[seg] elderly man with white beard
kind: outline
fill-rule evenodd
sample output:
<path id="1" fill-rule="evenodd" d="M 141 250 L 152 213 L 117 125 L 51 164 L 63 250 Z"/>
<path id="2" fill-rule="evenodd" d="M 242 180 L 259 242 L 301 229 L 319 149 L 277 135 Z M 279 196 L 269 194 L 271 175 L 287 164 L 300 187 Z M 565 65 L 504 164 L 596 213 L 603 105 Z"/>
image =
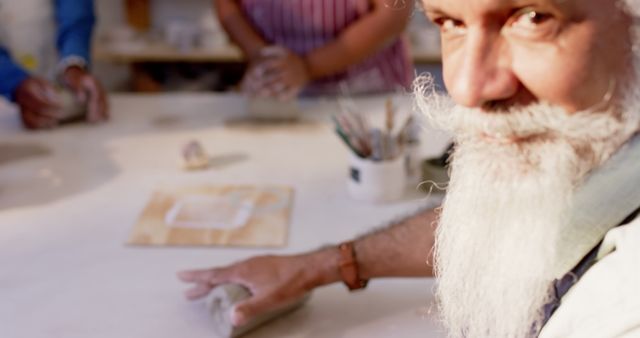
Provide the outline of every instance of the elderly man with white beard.
<path id="1" fill-rule="evenodd" d="M 365 287 L 367 280 L 380 277 L 437 276 L 437 293 L 442 321 L 450 337 L 640 337 L 640 220 L 634 220 L 640 206 L 640 103 L 640 39 L 639 4 L 632 0 L 423 0 L 424 9 L 429 18 L 441 27 L 444 75 L 450 98 L 436 93 L 426 77 L 416 80 L 416 104 L 436 125 L 453 133 L 456 146 L 450 163 L 451 179 L 442 209 L 424 211 L 375 232 L 349 242 L 298 255 L 256 257 L 226 267 L 180 272 L 179 278 L 194 285 L 186 294 L 191 300 L 205 296 L 215 285 L 230 281 L 246 285 L 254 296 L 235 308 L 231 319 L 239 325 L 256 315 L 288 303 L 316 287 L 343 280 L 351 290 Z"/>

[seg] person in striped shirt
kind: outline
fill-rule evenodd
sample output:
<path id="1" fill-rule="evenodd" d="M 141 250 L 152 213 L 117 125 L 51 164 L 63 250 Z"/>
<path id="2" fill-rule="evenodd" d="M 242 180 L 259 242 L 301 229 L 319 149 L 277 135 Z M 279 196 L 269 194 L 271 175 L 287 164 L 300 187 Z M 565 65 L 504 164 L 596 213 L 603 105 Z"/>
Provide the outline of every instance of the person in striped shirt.
<path id="1" fill-rule="evenodd" d="M 301 92 L 307 95 L 333 95 L 346 91 L 351 94 L 385 92 L 409 88 L 414 71 L 409 54 L 407 41 L 402 35 L 414 7 L 412 1 L 368 0 L 215 0 L 214 5 L 219 19 L 232 40 L 239 46 L 248 60 L 250 65 L 243 81 L 243 89 L 258 96 L 279 97 L 293 97 Z"/>

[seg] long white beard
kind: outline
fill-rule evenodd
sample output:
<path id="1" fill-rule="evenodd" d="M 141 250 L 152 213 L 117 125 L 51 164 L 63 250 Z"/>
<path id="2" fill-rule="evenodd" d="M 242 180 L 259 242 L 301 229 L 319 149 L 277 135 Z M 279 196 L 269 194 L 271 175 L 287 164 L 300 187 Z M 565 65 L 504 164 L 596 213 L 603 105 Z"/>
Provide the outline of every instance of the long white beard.
<path id="1" fill-rule="evenodd" d="M 547 302 L 549 288 L 558 276 L 554 276 L 559 233 L 566 225 L 575 188 L 589 171 L 608 159 L 638 128 L 638 114 L 624 114 L 616 116 L 611 112 L 582 112 L 570 115 L 560 108 L 544 104 L 538 104 L 491 113 L 449 105 L 446 98 L 432 92 L 425 95 L 425 81 L 418 83 L 416 101 L 419 107 L 438 126 L 455 134 L 456 146 L 451 165 L 451 178 L 436 234 L 435 260 L 438 283 L 437 295 L 444 323 L 452 337 L 493 338 L 528 337 L 539 328 L 534 325 L 540 322 L 542 306 Z"/>

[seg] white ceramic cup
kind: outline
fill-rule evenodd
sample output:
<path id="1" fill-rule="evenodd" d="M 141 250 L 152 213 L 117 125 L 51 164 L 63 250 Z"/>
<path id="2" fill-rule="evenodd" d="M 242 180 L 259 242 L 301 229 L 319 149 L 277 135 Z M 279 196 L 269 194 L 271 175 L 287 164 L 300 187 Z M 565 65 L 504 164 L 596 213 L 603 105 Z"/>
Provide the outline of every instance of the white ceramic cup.
<path id="1" fill-rule="evenodd" d="M 364 159 L 359 157 L 354 154 L 350 154 L 350 159 L 348 183 L 348 191 L 354 199 L 375 203 L 389 202 L 397 200 L 401 198 L 405 195 L 407 182 L 406 171 L 406 160 L 405 156 L 398 156 L 396 159 L 387 161 L 373 161 L 369 159 Z"/>

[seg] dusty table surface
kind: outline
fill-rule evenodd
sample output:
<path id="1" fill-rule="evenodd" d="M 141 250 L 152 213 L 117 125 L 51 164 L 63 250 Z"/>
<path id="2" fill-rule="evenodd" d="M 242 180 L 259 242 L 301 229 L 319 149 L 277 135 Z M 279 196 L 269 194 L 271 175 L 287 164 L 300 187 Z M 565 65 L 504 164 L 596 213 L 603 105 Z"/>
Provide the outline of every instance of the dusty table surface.
<path id="1" fill-rule="evenodd" d="M 328 116 L 338 108 L 334 99 L 302 101 L 303 121 L 296 124 L 250 124 L 243 120 L 243 101 L 239 96 L 210 94 L 124 95 L 111 96 L 112 121 L 101 125 L 76 124 L 52 131 L 26 132 L 21 129 L 15 112 L 0 112 L 0 300 L 0 336 L 13 338 L 92 337 L 214 337 L 203 302 L 188 302 L 182 297 L 185 286 L 174 277 L 177 270 L 224 265 L 257 254 L 283 254 L 304 251 L 347 239 L 433 203 L 438 198 L 415 195 L 393 204 L 373 205 L 352 200 L 346 190 L 347 151 L 333 132 Z M 124 244 L 138 216 L 155 188 L 167 186 L 202 184 L 273 184 L 294 186 L 295 194 L 287 247 L 280 249 L 133 247 Z M 372 281 L 365 292 L 349 294 L 343 285 L 337 284 L 316 290 L 310 302 L 301 310 L 253 332 L 246 337 L 444 337 L 437 324 L 431 279 L 384 279 Z M 185 173 L 179 166 L 180 147 L 190 139 L 198 139 L 215 159 L 211 170 Z M 436 155 L 446 147 L 446 135 L 426 129 L 423 138 L 424 155 Z M 383 107 L 384 97 L 356 99 L 360 107 Z"/>

